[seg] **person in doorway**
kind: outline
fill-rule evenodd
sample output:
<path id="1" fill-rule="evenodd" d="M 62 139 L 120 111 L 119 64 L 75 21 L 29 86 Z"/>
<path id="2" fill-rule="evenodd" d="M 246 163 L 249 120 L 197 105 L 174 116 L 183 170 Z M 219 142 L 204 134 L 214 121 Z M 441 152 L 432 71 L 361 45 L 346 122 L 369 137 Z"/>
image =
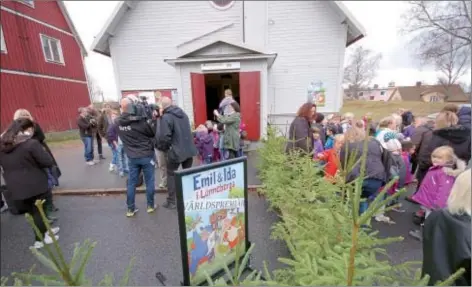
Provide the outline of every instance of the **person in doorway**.
<path id="1" fill-rule="evenodd" d="M 79 108 L 79 116 L 77 120 L 77 126 L 78 124 L 81 139 L 84 145 L 84 154 L 85 160 L 87 165 L 95 165 L 94 159 L 93 144 L 93 137 L 94 133 L 93 128 L 97 126 L 97 122 L 94 118 L 90 117 L 86 108 Z"/>
<path id="2" fill-rule="evenodd" d="M 230 89 L 226 89 L 224 92 L 224 97 L 220 103 L 219 106 L 219 110 L 218 110 L 220 114 L 225 115 L 224 112 L 226 107 L 233 102 L 235 102 L 235 101 L 233 97 L 232 92 Z"/>
<path id="3" fill-rule="evenodd" d="M 44 133 L 41 127 L 38 122 L 34 120 L 34 119 L 28 110 L 24 109 L 18 109 L 14 115 L 14 120 L 21 118 L 25 118 L 29 119 L 33 122 L 34 126 L 34 132 L 32 138 L 38 141 L 44 148 L 52 158 L 54 162 L 53 167 L 47 170 L 49 178 L 53 186 L 59 186 L 59 177 L 61 176 L 61 172 L 56 161 L 52 152 L 46 142 L 46 138 Z M 45 211 L 47 216 L 49 220 L 53 221 L 58 218 L 51 214 L 59 210 L 54 204 L 53 198 L 52 189 L 48 193 L 45 199 Z"/>
<path id="4" fill-rule="evenodd" d="M 94 119 L 97 124 L 96 126 L 92 127 L 93 136 L 92 137 L 92 146 L 93 144 L 93 137 L 95 137 L 97 142 L 98 158 L 98 160 L 103 160 L 106 158 L 103 156 L 102 139 L 98 130 L 98 121 L 100 116 L 98 111 L 94 108 L 93 104 L 92 104 L 87 107 L 87 111 L 90 117 Z"/>
<path id="5" fill-rule="evenodd" d="M 167 200 L 162 206 L 169 209 L 176 209 L 176 197 L 175 172 L 181 165 L 183 169 L 191 168 L 193 161 L 193 157 L 197 155 L 197 149 L 193 141 L 192 131 L 189 119 L 186 113 L 179 107 L 172 104 L 172 99 L 163 96 L 161 111 L 162 116 L 160 126 L 159 138 L 157 142 L 158 148 L 159 149 L 167 153 L 167 165 L 168 195 Z"/>
<path id="6" fill-rule="evenodd" d="M 127 188 L 127 217 L 133 217 L 138 210 L 135 206 L 135 197 L 136 187 L 138 183 L 141 171 L 144 176 L 144 180 L 146 187 L 147 213 L 153 213 L 156 208 L 154 201 L 155 193 L 155 177 L 154 168 L 155 164 L 154 157 L 154 142 L 155 132 L 148 123 L 145 117 L 139 116 L 135 114 L 135 109 L 131 100 L 127 98 L 121 99 L 121 108 L 122 112 L 121 116 L 116 119 L 118 126 L 118 134 L 122 141 L 127 157 L 128 155 L 129 174 Z"/>
<path id="7" fill-rule="evenodd" d="M 228 153 L 228 159 L 236 158 L 240 147 L 240 131 L 239 133 L 241 119 L 240 112 L 240 105 L 234 101 L 225 107 L 224 114 L 225 115 L 221 115 L 217 110 L 214 110 L 214 114 L 219 122 L 225 125 L 225 129 L 223 135 L 223 143 L 225 151 Z"/>
<path id="8" fill-rule="evenodd" d="M 27 212 L 32 216 L 33 220 L 41 235 L 40 237 L 33 230 L 35 240 L 33 248 L 41 248 L 46 244 L 51 244 L 53 241 L 52 234 L 47 233 L 47 229 L 35 204 L 36 200 L 45 199 L 49 190 L 48 175 L 46 169 L 51 168 L 54 164 L 54 160 L 37 140 L 32 139 L 34 131 L 34 124 L 29 118 L 19 118 L 12 123 L 0 139 L 0 165 L 4 172 L 3 176 L 14 201 L 21 201 Z M 59 231 L 59 227 L 52 228 L 52 233 L 56 235 Z M 57 234 L 54 239 L 58 239 Z"/>

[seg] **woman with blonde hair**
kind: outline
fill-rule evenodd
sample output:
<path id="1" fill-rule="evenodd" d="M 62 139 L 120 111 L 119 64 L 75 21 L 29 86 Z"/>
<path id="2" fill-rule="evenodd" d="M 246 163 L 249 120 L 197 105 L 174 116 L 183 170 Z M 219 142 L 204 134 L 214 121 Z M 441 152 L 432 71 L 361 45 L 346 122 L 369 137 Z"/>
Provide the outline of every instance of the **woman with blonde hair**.
<path id="1" fill-rule="evenodd" d="M 427 274 L 431 277 L 428 285 L 434 285 L 439 281 L 443 281 L 456 272 L 461 267 L 465 269 L 465 273 L 455 281 L 454 286 L 471 286 L 471 275 L 470 271 L 471 259 L 471 170 L 469 169 L 462 173 L 457 177 L 449 195 L 446 208 L 431 212 L 425 221 L 423 233 L 423 257 L 422 276 Z"/>
<path id="2" fill-rule="evenodd" d="M 40 125 L 35 121 L 33 117 L 29 111 L 25 109 L 19 109 L 15 111 L 13 120 L 24 118 L 26 118 L 32 121 L 34 125 L 34 129 L 33 136 L 30 138 L 37 140 L 44 148 L 52 158 L 54 162 L 53 167 L 48 169 L 49 178 L 53 186 L 59 186 L 59 182 L 58 180 L 61 175 L 61 172 L 55 159 L 50 149 L 45 141 L 46 139 L 45 135 Z M 53 192 L 49 192 L 46 198 L 45 208 L 47 215 L 50 220 L 55 220 L 56 218 L 50 215 L 52 211 L 53 213 L 59 209 L 53 204 L 52 193 Z"/>
<path id="3" fill-rule="evenodd" d="M 426 144 L 425 149 L 422 153 L 418 155 L 418 173 L 417 171 L 418 187 L 429 169 L 432 166 L 431 157 L 432 152 L 437 148 L 441 146 L 449 146 L 454 150 L 454 154 L 460 159 L 465 162 L 469 162 L 471 155 L 471 137 L 470 130 L 458 124 L 458 118 L 455 113 L 448 111 L 444 111 L 439 113 L 435 121 L 434 129 L 431 133 L 431 137 L 429 141 L 421 143 Z"/>

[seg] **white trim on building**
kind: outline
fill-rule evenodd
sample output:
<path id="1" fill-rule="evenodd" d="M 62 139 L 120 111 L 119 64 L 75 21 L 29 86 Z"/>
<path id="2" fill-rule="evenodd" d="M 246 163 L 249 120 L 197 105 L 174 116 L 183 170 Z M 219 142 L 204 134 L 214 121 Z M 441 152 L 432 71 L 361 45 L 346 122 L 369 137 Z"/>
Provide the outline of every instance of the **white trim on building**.
<path id="1" fill-rule="evenodd" d="M 7 48 L 5 39 L 2 26 L 0 23 L 0 52 L 4 54 L 8 53 L 7 52 Z"/>
<path id="2" fill-rule="evenodd" d="M 33 0 L 17 0 L 16 2 L 20 3 L 32 8 L 35 8 L 35 5 Z"/>
<path id="3" fill-rule="evenodd" d="M 75 83 L 86 84 L 88 83 L 85 81 L 78 80 L 62 77 L 51 76 L 49 75 L 31 73 L 20 71 L 5 69 L 0 69 L 0 73 L 11 74 L 16 75 L 29 76 L 39 78 L 49 79 L 54 80 L 71 82 Z"/>
<path id="4" fill-rule="evenodd" d="M 63 65 L 65 65 L 61 42 L 60 40 L 49 36 L 44 34 L 39 34 L 44 57 L 46 62 L 51 63 Z"/>

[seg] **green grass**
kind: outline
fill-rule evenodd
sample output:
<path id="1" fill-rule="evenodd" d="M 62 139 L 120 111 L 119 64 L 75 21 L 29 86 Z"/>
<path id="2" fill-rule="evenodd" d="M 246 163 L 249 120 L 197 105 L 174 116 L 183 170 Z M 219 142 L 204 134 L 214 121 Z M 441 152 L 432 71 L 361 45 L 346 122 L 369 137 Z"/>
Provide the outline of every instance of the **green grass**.
<path id="1" fill-rule="evenodd" d="M 430 114 L 439 112 L 447 103 L 434 103 L 402 101 L 397 102 L 365 101 L 344 101 L 344 104 L 341 110 L 341 114 L 342 113 L 350 112 L 354 114 L 356 118 L 360 118 L 369 112 L 372 113 L 373 119 L 377 121 L 396 112 L 401 108 L 409 109 L 416 117 L 422 116 L 426 116 Z"/>
<path id="2" fill-rule="evenodd" d="M 46 133 L 46 141 L 50 147 L 56 147 L 70 144 L 74 144 L 80 141 L 80 137 L 79 132 L 78 130 L 67 130 L 69 131 L 56 132 L 52 132 Z"/>

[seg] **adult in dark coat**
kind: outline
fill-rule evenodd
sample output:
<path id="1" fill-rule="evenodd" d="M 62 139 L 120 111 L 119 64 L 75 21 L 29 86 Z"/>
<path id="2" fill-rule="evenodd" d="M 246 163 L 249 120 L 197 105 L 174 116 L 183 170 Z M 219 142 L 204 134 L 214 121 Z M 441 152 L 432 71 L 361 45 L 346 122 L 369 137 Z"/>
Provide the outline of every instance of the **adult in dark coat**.
<path id="1" fill-rule="evenodd" d="M 32 138 L 34 131 L 34 124 L 29 118 L 19 118 L 12 123 L 5 133 L 1 136 L 0 143 L 0 165 L 4 172 L 3 176 L 13 201 L 21 201 L 27 212 L 31 214 L 35 224 L 43 235 L 46 233 L 46 228 L 41 218 L 39 211 L 35 205 L 35 201 L 39 199 L 45 199 L 50 188 L 48 181 L 47 169 L 52 167 L 54 163 L 53 159 L 38 141 Z M 38 236 L 35 233 L 35 247 L 40 248 L 43 244 Z M 44 243 L 48 244 L 52 243 L 52 238 L 45 236 Z"/>
<path id="2" fill-rule="evenodd" d="M 415 147 L 415 152 L 412 158 L 413 163 L 416 171 L 416 178 L 419 182 L 423 179 L 427 172 L 429 168 L 427 164 L 431 155 L 428 150 L 428 144 L 431 140 L 433 133 L 434 125 L 434 121 L 423 118 L 424 119 L 418 118 L 418 124 L 412 137 L 411 141 Z M 417 189 L 419 189 L 419 183 L 418 185 Z"/>
<path id="3" fill-rule="evenodd" d="M 160 123 L 160 131 L 157 143 L 158 149 L 167 153 L 167 165 L 168 195 L 166 203 L 162 206 L 169 209 L 176 209 L 176 196 L 175 173 L 181 165 L 182 169 L 191 168 L 193 161 L 193 157 L 197 155 L 198 152 L 193 140 L 192 132 L 189 119 L 185 112 L 180 107 L 172 105 L 172 100 L 167 97 L 162 97 L 162 115 Z"/>
<path id="4" fill-rule="evenodd" d="M 323 145 L 324 146 L 326 142 L 326 129 L 324 125 L 323 124 L 325 117 L 322 113 L 317 113 L 315 116 L 315 120 L 314 127 L 319 129 L 320 133 L 320 139 Z"/>
<path id="5" fill-rule="evenodd" d="M 313 137 L 312 122 L 316 113 L 316 105 L 311 103 L 304 103 L 299 109 L 295 118 L 290 125 L 288 137 L 288 142 L 286 148 L 286 152 L 301 151 L 307 153 L 311 153 L 313 149 Z"/>
<path id="6" fill-rule="evenodd" d="M 467 271 L 454 282 L 453 286 L 471 286 L 471 215 L 471 171 L 469 168 L 457 177 L 448 199 L 447 208 L 434 211 L 427 216 L 423 230 L 423 258 L 422 275 L 428 274 L 430 277 L 429 285 L 434 285 L 439 281 L 443 281 L 453 274 L 460 268 L 464 268 Z"/>
<path id="7" fill-rule="evenodd" d="M 463 106 L 462 106 L 457 113 L 458 119 L 459 119 L 458 124 L 463 126 L 469 129 L 470 131 L 471 127 L 471 107 Z"/>

